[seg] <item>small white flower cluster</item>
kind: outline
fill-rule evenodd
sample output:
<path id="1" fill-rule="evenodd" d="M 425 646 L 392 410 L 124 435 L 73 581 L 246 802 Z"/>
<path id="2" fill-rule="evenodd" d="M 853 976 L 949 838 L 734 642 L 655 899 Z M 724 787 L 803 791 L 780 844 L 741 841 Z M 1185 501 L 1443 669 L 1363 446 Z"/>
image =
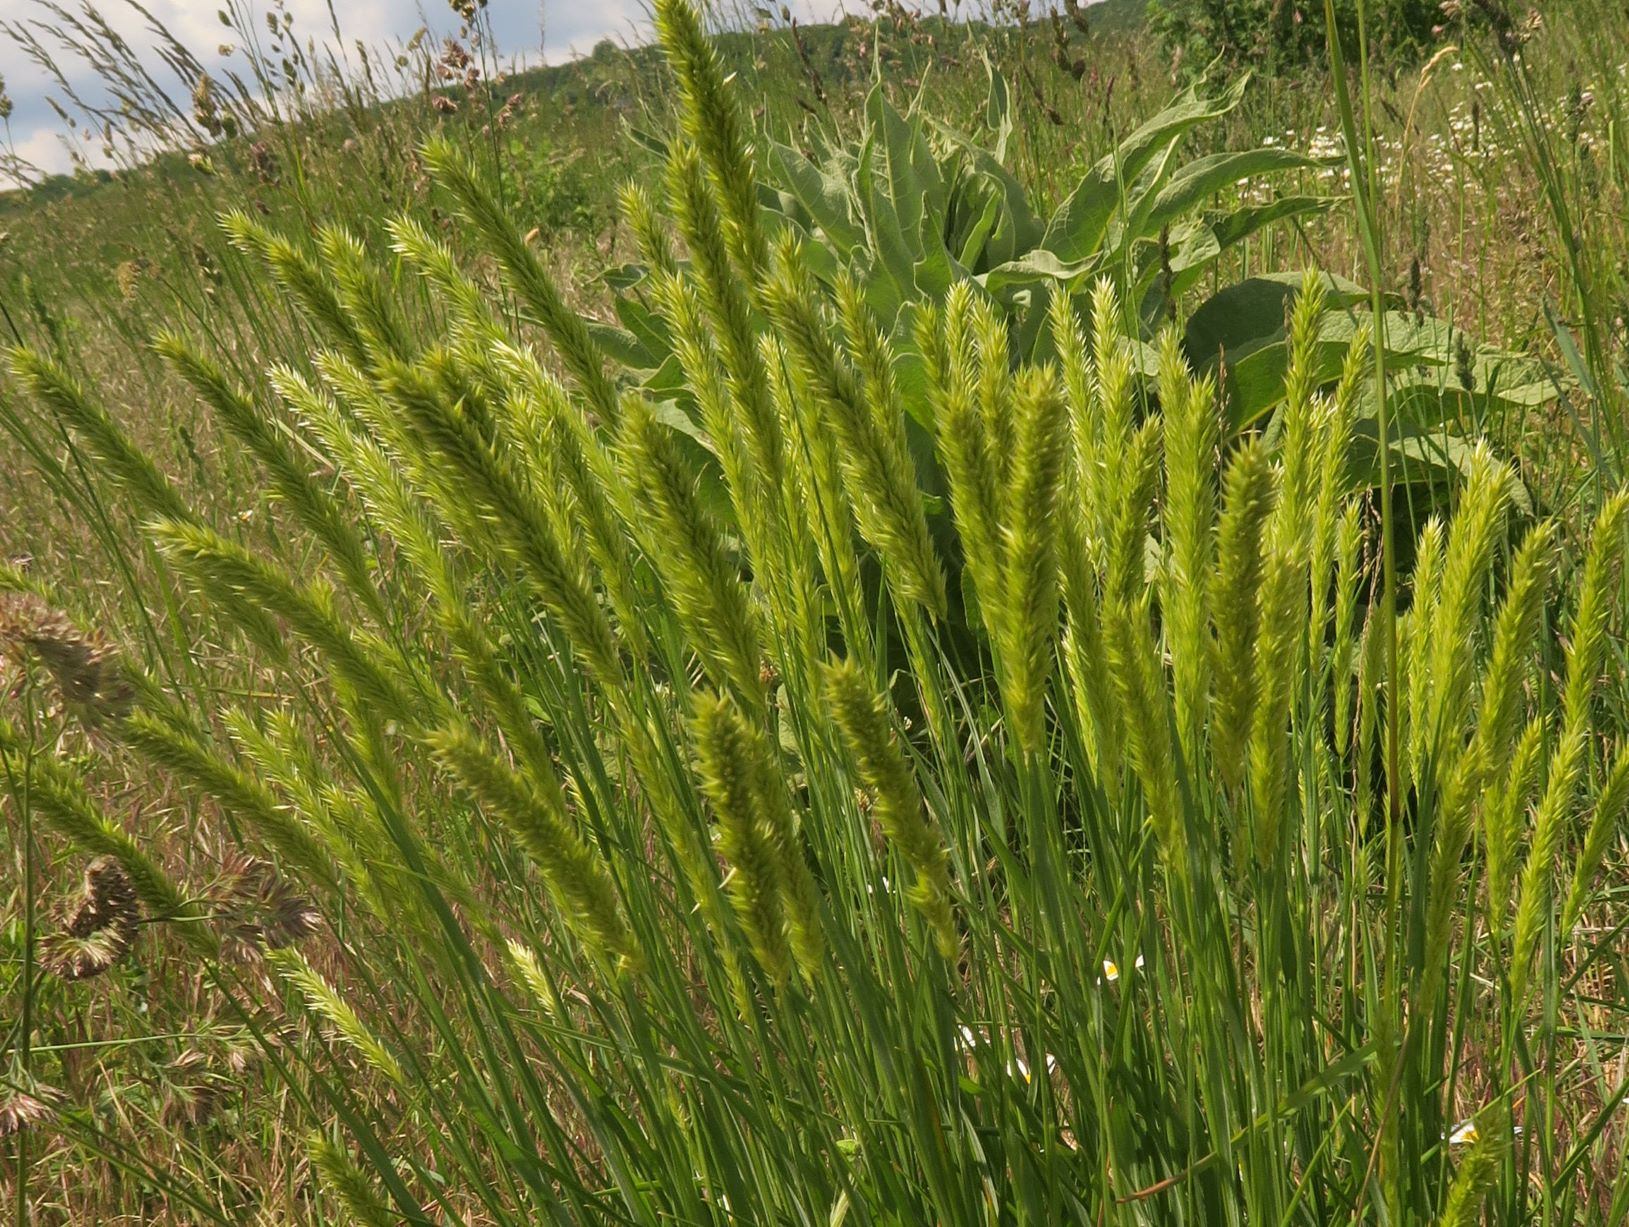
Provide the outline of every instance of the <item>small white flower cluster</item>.
<path id="1" fill-rule="evenodd" d="M 1117 963 L 1106 958 L 1103 962 L 1103 974 L 1098 983 L 1117 983 L 1121 977 L 1121 971 Z M 1135 958 L 1133 965 L 1133 970 L 1138 971 L 1142 970 L 1146 964 L 1143 954 L 1138 954 Z"/>
<path id="2" fill-rule="evenodd" d="M 1481 1136 L 1474 1118 L 1458 1122 L 1450 1131 L 1443 1135 L 1452 1147 L 1459 1147 L 1473 1145 L 1480 1140 Z M 1512 1137 L 1520 1137 L 1525 1132 L 1522 1126 L 1512 1126 Z"/>
<path id="3" fill-rule="evenodd" d="M 971 1055 L 980 1047 L 985 1045 L 989 1042 L 986 1034 L 976 1031 L 970 1026 L 964 1024 L 958 1027 L 957 1046 L 963 1051 Z M 1006 1069 L 1008 1076 L 1018 1078 L 1028 1085 L 1034 1079 L 1030 1067 L 1022 1058 L 1015 1055 L 1007 1064 Z M 1049 1076 L 1056 1070 L 1057 1064 L 1056 1058 L 1051 1054 L 1044 1054 L 1044 1069 Z"/>

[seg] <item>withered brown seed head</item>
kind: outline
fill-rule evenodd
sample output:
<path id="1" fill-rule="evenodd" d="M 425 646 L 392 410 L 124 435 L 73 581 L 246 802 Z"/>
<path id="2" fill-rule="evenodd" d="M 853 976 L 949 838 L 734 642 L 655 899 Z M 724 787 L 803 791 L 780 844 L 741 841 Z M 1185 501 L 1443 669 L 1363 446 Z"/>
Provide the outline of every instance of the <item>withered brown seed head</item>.
<path id="1" fill-rule="evenodd" d="M 126 955 L 139 931 L 140 909 L 136 892 L 126 872 L 114 857 L 99 857 L 87 867 L 81 891 L 60 911 L 61 929 L 42 940 L 41 963 L 51 972 L 66 980 L 84 980 L 104 973 Z"/>
<path id="2" fill-rule="evenodd" d="M 98 632 L 81 630 L 68 617 L 31 592 L 0 592 L 0 650 L 7 654 L 26 654 L 39 662 L 49 674 L 61 696 L 63 705 L 89 728 L 127 715 L 135 696 L 116 649 Z"/>
<path id="3" fill-rule="evenodd" d="M 317 932 L 322 918 L 310 901 L 291 886 L 268 861 L 249 855 L 236 855 L 227 862 L 214 902 L 225 927 L 224 943 L 230 952 L 242 961 L 255 962 L 264 949 L 274 949 L 293 944 Z"/>
<path id="4" fill-rule="evenodd" d="M 7 1138 L 50 1117 L 65 1100 L 63 1093 L 53 1088 L 42 1085 L 36 1085 L 33 1094 L 15 1091 L 0 1100 L 0 1139 Z"/>
<path id="5" fill-rule="evenodd" d="M 190 1047 L 181 1053 L 168 1065 L 169 1096 L 163 1111 L 163 1119 L 169 1127 L 205 1125 L 214 1116 L 231 1084 L 231 1079 L 214 1066 L 204 1051 Z"/>

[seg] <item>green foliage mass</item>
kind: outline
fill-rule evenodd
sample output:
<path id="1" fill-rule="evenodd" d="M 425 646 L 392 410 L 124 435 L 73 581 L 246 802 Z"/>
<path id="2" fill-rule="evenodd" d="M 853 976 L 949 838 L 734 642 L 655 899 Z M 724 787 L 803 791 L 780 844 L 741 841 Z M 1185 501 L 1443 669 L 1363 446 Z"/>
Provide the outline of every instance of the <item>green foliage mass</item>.
<path id="1" fill-rule="evenodd" d="M 1327 35 L 1326 6 L 1319 0 L 1151 0 L 1146 11 L 1150 28 L 1191 73 L 1218 59 L 1233 65 L 1251 65 L 1274 73 L 1324 61 Z M 1373 0 L 1365 6 L 1370 32 L 1379 53 L 1407 58 L 1430 46 L 1445 18 L 1438 0 Z M 1336 29 L 1352 55 L 1356 52 L 1360 0 L 1334 0 Z"/>

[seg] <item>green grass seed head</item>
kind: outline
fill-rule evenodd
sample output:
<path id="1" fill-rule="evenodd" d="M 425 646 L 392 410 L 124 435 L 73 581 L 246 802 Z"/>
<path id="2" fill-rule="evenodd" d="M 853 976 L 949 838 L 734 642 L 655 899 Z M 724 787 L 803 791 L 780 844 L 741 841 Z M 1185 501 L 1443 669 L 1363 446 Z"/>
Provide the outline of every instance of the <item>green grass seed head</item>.
<path id="1" fill-rule="evenodd" d="M 1483 1220 L 1484 1203 L 1500 1178 L 1511 1143 L 1512 1128 L 1509 1110 L 1502 1103 L 1484 1110 L 1475 1121 L 1476 1139 L 1462 1158 L 1448 1193 L 1441 1217 L 1437 1220 L 1441 1227 L 1474 1227 Z"/>
<path id="2" fill-rule="evenodd" d="M 1571 934 L 1595 888 L 1595 880 L 1613 840 L 1621 834 L 1623 814 L 1629 806 L 1629 748 L 1620 748 L 1608 769 L 1594 805 L 1594 811 L 1578 853 L 1562 912 L 1560 932 L 1564 937 Z"/>
<path id="3" fill-rule="evenodd" d="M 679 86 L 682 128 L 700 150 L 729 229 L 731 249 L 745 279 L 753 283 L 768 265 L 768 245 L 761 225 L 751 147 L 747 134 L 747 123 L 734 96 L 717 51 L 706 36 L 695 8 L 686 0 L 656 0 L 655 15 L 658 36 Z"/>
<path id="4" fill-rule="evenodd" d="M 646 535 L 648 555 L 661 577 L 694 650 L 719 685 L 727 687 L 756 710 L 763 707 L 761 613 L 727 548 L 721 526 L 702 501 L 693 468 L 682 456 L 671 428 L 658 421 L 647 405 L 631 403 L 625 415 L 624 454 L 627 479 L 638 488 L 648 520 Z"/>
<path id="5" fill-rule="evenodd" d="M 1534 717 L 1513 743 L 1506 768 L 1498 769 L 1505 759 L 1488 758 L 1497 774 L 1483 807 L 1484 837 L 1486 852 L 1486 891 L 1490 923 L 1494 931 L 1502 931 L 1512 903 L 1511 895 L 1529 806 L 1535 791 L 1542 783 L 1546 764 L 1544 752 L 1548 727 L 1543 717 Z"/>
<path id="6" fill-rule="evenodd" d="M 1056 521 L 1060 512 L 1068 429 L 1054 374 L 1049 370 L 1025 372 L 1016 383 L 1014 398 L 1014 448 L 1009 519 L 1005 527 L 1005 570 L 1002 648 L 1010 718 L 1019 747 L 1032 754 L 1043 751 L 1045 743 L 1045 699 L 1055 657 L 1059 603 Z"/>
<path id="7" fill-rule="evenodd" d="M 943 838 L 926 813 L 921 796 L 882 698 L 852 663 L 836 662 L 825 669 L 825 696 L 843 741 L 858 767 L 861 782 L 875 798 L 874 812 L 886 836 L 915 875 L 906 895 L 926 920 L 942 956 L 952 959 L 959 945 L 952 913 L 948 857 Z"/>
<path id="8" fill-rule="evenodd" d="M 427 740 L 440 762 L 479 803 L 508 829 L 541 872 L 561 911 L 577 931 L 587 939 L 602 962 L 631 970 L 642 969 L 646 960 L 622 917 L 614 884 L 602 857 L 584 842 L 567 816 L 563 795 L 556 780 L 520 774 L 495 756 L 470 728 L 453 725 L 432 733 Z"/>
<path id="9" fill-rule="evenodd" d="M 720 851 L 729 868 L 728 887 L 731 902 L 756 960 L 775 985 L 784 984 L 792 967 L 792 954 L 787 932 L 785 881 L 786 861 L 759 790 L 760 770 L 746 725 L 726 702 L 703 694 L 694 703 L 694 731 L 699 759 L 701 784 L 717 819 Z"/>
<path id="10" fill-rule="evenodd" d="M 329 1139 L 319 1134 L 312 1134 L 307 1141 L 307 1153 L 322 1182 L 357 1227 L 391 1227 L 401 1221 L 401 1216 L 382 1199 L 371 1181 L 346 1151 Z"/>
<path id="11" fill-rule="evenodd" d="M 1264 564 L 1264 528 L 1277 498 L 1276 475 L 1264 445 L 1253 439 L 1237 448 L 1225 474 L 1221 516 L 1217 534 L 1216 566 L 1208 582 L 1213 630 L 1211 670 L 1214 681 L 1211 716 L 1213 758 L 1223 784 L 1235 793 L 1244 780 L 1246 748 L 1257 699 L 1257 641 L 1260 618 L 1260 594 Z"/>
<path id="12" fill-rule="evenodd" d="M 873 325 L 851 297 L 849 319 L 838 318 L 849 326 L 845 352 L 832 342 L 829 318 L 798 245 L 790 238 L 777 248 L 774 275 L 766 294 L 769 311 L 791 356 L 799 365 L 807 388 L 818 398 L 822 419 L 838 440 L 845 491 L 863 537 L 881 556 L 897 592 L 941 618 L 948 609 L 944 574 L 929 528 L 906 438 L 902 412 L 888 415 L 866 403 L 866 375 L 854 365 L 852 354 L 865 356 L 884 393 L 891 384 L 885 373 L 891 360 Z"/>
<path id="13" fill-rule="evenodd" d="M 1172 729 L 1170 699 L 1162 661 L 1149 627 L 1150 603 L 1147 596 L 1133 606 L 1117 599 L 1106 602 L 1103 620 L 1103 638 L 1119 701 L 1125 749 L 1140 783 L 1160 858 L 1173 880 L 1186 882 L 1189 871 L 1189 846 Z"/>
<path id="14" fill-rule="evenodd" d="M 1623 555 L 1626 522 L 1629 518 L 1629 491 L 1621 491 L 1606 499 L 1593 525 L 1568 646 L 1563 710 L 1565 726 L 1583 728 L 1587 722 L 1606 647 L 1606 638 L 1618 568 Z"/>

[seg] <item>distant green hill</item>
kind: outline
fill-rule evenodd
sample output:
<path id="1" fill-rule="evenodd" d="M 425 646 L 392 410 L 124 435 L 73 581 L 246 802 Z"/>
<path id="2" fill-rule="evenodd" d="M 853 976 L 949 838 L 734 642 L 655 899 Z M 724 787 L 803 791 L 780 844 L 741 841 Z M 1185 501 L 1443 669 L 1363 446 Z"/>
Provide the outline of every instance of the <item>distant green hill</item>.
<path id="1" fill-rule="evenodd" d="M 758 101 L 758 111 L 795 119 L 812 110 L 816 80 L 835 97 L 861 97 L 868 88 L 876 66 L 867 30 L 889 27 L 886 19 L 875 24 L 842 22 L 802 25 L 794 32 L 784 26 L 719 34 L 716 44 L 726 63 Z M 590 55 L 564 63 L 522 70 L 508 77 L 504 88 L 530 101 L 548 118 L 540 132 L 550 148 L 599 147 L 616 138 L 623 120 L 665 96 L 666 78 L 661 50 L 653 45 L 625 48 L 603 39 Z M 0 222 L 9 222 L 53 204 L 172 177 L 197 178 L 181 153 L 159 154 L 134 172 L 87 171 L 49 176 L 30 188 L 0 190 Z M 890 27 L 881 62 L 885 77 L 914 85 L 946 47 L 1009 42 L 1018 34 L 1016 25 L 949 21 L 936 15 L 912 18 L 916 31 L 932 37 L 914 38 L 909 31 Z M 389 98 L 301 118 L 304 146 L 337 151 L 359 127 L 400 120 L 409 128 L 431 126 L 420 96 Z M 1146 24 L 1148 0 L 1101 0 L 1084 6 L 1091 38 L 1120 39 Z M 226 176 L 252 179 L 248 166 L 251 137 L 212 145 L 209 158 Z M 1041 19 L 1028 27 L 1041 63 L 1052 58 L 1054 34 L 1049 22 Z M 942 58 L 935 80 L 945 71 L 943 65 L 977 62 L 953 57 Z M 456 88 L 444 87 L 436 92 L 457 94 Z M 1081 38 L 1070 25 L 1071 42 Z"/>
<path id="2" fill-rule="evenodd" d="M 1102 0 L 1102 2 L 1090 5 L 1085 11 L 1094 30 L 1106 33 L 1130 31 L 1142 27 L 1147 21 L 1147 0 Z"/>

